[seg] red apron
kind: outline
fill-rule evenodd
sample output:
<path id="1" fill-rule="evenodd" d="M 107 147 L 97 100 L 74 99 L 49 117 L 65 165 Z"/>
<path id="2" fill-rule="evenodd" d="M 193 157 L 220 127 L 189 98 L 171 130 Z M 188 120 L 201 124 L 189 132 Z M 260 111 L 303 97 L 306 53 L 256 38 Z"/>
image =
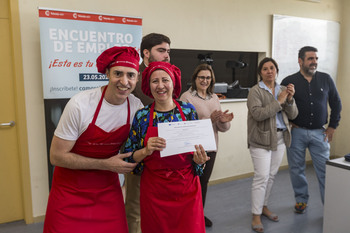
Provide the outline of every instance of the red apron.
<path id="1" fill-rule="evenodd" d="M 205 233 L 205 228 L 201 191 L 199 177 L 194 174 L 192 162 L 193 157 L 193 153 L 185 153 L 161 158 L 159 151 L 155 151 L 152 155 L 148 156 L 144 159 L 144 169 L 141 177 L 140 190 L 141 226 L 142 233 Z M 149 138 L 158 136 L 158 128 L 153 126 L 153 122 L 154 102 L 150 110 L 149 126 L 145 138 L 145 147 Z M 175 103 L 180 112 L 183 121 L 186 120 L 180 105 L 174 100 Z"/>
<path id="2" fill-rule="evenodd" d="M 96 233 L 127 233 L 128 231 L 122 192 L 120 186 L 118 174 L 109 171 L 95 170 L 74 170 L 56 166 L 54 172 L 51 191 L 49 197 L 44 228 L 44 233 L 69 233 L 73 232 Z M 106 132 L 94 124 L 100 111 L 105 92 L 107 88 L 105 88 L 95 112 L 93 120 L 77 140 L 71 151 L 82 156 L 97 158 L 108 158 L 117 154 L 121 146 L 127 139 L 130 128 L 130 108 L 129 101 L 127 98 L 128 108 L 128 115 L 126 124 L 114 131 L 110 132 Z"/>

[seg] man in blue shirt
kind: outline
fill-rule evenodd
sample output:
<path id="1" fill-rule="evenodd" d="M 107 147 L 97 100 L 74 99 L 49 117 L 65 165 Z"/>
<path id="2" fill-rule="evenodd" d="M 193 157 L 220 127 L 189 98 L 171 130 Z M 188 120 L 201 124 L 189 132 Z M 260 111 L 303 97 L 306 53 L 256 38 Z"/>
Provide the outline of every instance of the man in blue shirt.
<path id="1" fill-rule="evenodd" d="M 300 71 L 285 78 L 281 84 L 286 86 L 291 83 L 295 86 L 295 93 L 294 97 L 300 114 L 292 122 L 292 142 L 290 148 L 287 148 L 287 153 L 290 175 L 296 201 L 295 212 L 300 214 L 305 213 L 309 197 L 308 190 L 308 185 L 305 174 L 305 152 L 308 147 L 313 163 L 314 168 L 318 179 L 322 202 L 324 202 L 325 171 L 326 167 L 326 161 L 329 160 L 330 152 L 330 147 L 329 142 L 331 142 L 334 132 L 340 122 L 341 101 L 335 85 L 330 75 L 325 73 L 316 71 L 318 63 L 317 49 L 310 46 L 305 46 L 299 50 L 298 61 L 300 67 Z M 324 128 L 328 121 L 328 114 L 327 103 L 331 110 L 329 122 L 327 128 Z"/>

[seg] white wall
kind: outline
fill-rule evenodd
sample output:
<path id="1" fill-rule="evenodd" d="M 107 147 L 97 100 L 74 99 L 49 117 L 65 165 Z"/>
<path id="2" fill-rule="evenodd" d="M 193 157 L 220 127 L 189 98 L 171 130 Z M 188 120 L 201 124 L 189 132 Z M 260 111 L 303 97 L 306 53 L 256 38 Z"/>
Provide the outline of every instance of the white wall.
<path id="1" fill-rule="evenodd" d="M 334 141 L 332 151 L 334 155 L 343 156 L 350 153 L 350 143 L 349 139 L 350 125 L 349 118 L 350 120 L 350 107 L 349 103 L 350 95 L 349 89 L 350 85 L 350 68 L 349 64 L 350 58 L 350 16 L 349 14 L 350 10 L 350 1 L 346 0 L 343 0 L 342 14 L 341 35 L 340 47 L 339 66 L 339 72 L 338 77 L 340 78 L 337 82 L 338 91 L 340 92 L 340 96 L 342 100 L 342 108 L 341 119 L 340 124 L 336 132 L 336 137 Z"/>
<path id="2" fill-rule="evenodd" d="M 161 0 L 130 0 L 126 1 L 116 0 L 83 1 L 61 0 L 18 0 L 20 9 L 25 91 L 27 115 L 29 153 L 33 202 L 33 217 L 45 215 L 48 192 L 48 184 L 44 111 L 41 72 L 38 7 L 65 9 L 112 14 L 126 15 L 143 17 L 143 35 L 152 32 L 158 32 L 168 35 L 172 41 L 171 48 L 240 51 L 252 51 L 265 52 L 269 56 L 271 52 L 272 14 L 277 14 L 340 21 L 342 13 L 349 12 L 349 4 L 345 1 L 348 11 L 342 10 L 341 0 L 322 0 L 320 4 L 296 0 L 190 0 L 165 1 Z M 246 149 L 246 144 L 242 144 L 239 148 L 231 148 L 230 140 L 242 139 L 246 120 L 244 116 L 245 103 L 234 106 L 236 118 L 231 130 L 227 133 L 230 137 L 221 140 L 219 151 L 229 151 L 233 154 L 242 152 L 242 155 L 234 157 L 242 160 L 228 161 L 231 165 L 224 168 L 217 168 L 220 172 L 214 170 L 213 179 L 244 173 L 252 169 L 250 159 Z M 346 37 L 349 41 L 350 21 L 349 16 L 345 16 L 348 24 L 342 27 L 348 31 Z M 347 46 L 347 53 L 342 53 L 343 67 L 350 51 Z M 346 75 L 349 68 L 342 71 L 341 65 L 338 80 L 342 80 L 341 75 Z M 219 157 L 218 164 L 224 163 Z M 350 81 L 343 81 L 345 85 Z"/>
<path id="3" fill-rule="evenodd" d="M 212 175 L 210 180 L 213 182 L 231 177 L 239 176 L 243 174 L 251 173 L 253 170 L 251 159 L 247 145 L 247 116 L 248 112 L 245 100 L 240 102 L 226 103 L 221 103 L 222 110 L 224 111 L 228 109 L 229 111 L 234 113 L 234 118 L 231 124 L 230 130 L 224 133 L 219 133 L 219 141 L 218 152 L 216 158 Z"/>

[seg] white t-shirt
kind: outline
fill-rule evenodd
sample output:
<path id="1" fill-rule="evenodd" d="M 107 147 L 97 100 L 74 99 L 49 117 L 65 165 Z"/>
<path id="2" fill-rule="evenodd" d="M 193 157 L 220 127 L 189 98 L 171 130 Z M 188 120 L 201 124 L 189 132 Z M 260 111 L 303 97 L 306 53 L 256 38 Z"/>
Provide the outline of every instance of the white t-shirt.
<path id="1" fill-rule="evenodd" d="M 55 131 L 53 135 L 66 140 L 77 140 L 82 133 L 86 130 L 88 126 L 92 121 L 98 104 L 102 95 L 102 91 L 101 88 L 96 88 L 90 90 L 84 91 L 77 94 L 70 99 L 65 108 Z M 102 104 L 102 105 L 96 121 L 96 125 L 105 131 L 110 132 L 115 130 L 126 124 L 127 120 L 127 101 L 120 105 L 115 105 L 108 103 L 104 98 Z M 128 95 L 130 106 L 130 125 L 134 117 L 135 112 L 143 106 L 142 102 L 132 94 Z"/>

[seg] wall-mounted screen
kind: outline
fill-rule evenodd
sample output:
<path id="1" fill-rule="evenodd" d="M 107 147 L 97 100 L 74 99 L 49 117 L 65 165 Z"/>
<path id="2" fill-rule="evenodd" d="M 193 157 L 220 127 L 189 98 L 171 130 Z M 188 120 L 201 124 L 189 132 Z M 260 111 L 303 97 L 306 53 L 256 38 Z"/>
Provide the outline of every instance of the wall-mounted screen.
<path id="1" fill-rule="evenodd" d="M 223 51 L 201 50 L 173 49 L 171 49 L 171 63 L 179 67 L 182 73 L 182 92 L 185 92 L 188 88 L 188 83 L 191 83 L 191 77 L 197 65 L 205 62 L 212 65 L 216 79 L 216 83 L 226 83 L 229 85 L 235 82 L 238 83 L 235 88 L 249 88 L 257 83 L 257 72 L 258 52 Z M 237 98 L 245 98 L 246 96 L 239 95 Z M 228 98 L 236 98 L 233 96 L 228 96 Z"/>

